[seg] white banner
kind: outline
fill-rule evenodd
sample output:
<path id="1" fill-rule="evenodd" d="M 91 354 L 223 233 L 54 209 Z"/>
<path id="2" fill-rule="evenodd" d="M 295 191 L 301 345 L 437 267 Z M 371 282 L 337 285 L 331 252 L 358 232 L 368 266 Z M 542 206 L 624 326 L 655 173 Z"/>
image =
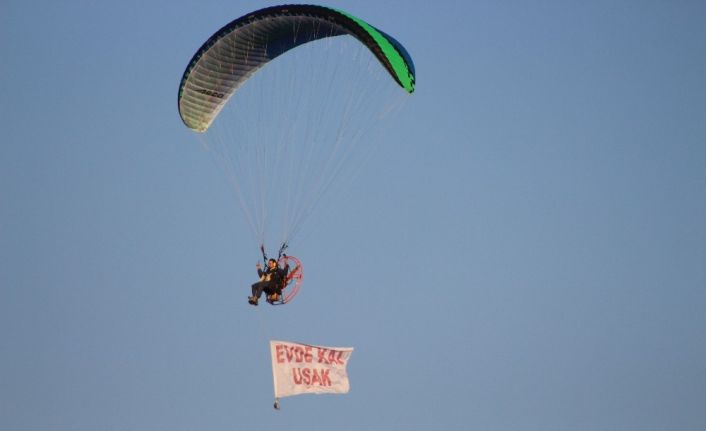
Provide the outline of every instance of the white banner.
<path id="1" fill-rule="evenodd" d="M 310 345 L 281 341 L 270 341 L 275 398 L 307 393 L 347 393 L 349 389 L 349 382 L 346 370 L 346 366 L 354 348 L 327 347 Z"/>

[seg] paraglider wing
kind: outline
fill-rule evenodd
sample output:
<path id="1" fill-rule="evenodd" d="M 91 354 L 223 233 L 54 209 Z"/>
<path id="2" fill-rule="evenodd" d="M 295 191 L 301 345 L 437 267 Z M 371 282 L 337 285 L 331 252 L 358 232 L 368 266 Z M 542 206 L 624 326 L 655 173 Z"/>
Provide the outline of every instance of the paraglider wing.
<path id="1" fill-rule="evenodd" d="M 369 49 L 397 83 L 409 93 L 414 92 L 415 80 L 414 66 L 408 53 L 398 41 L 362 20 L 344 12 L 322 6 L 306 5 L 281 5 L 259 10 L 234 20 L 222 28 L 207 40 L 191 59 L 183 75 L 179 89 L 178 102 L 180 115 L 186 126 L 198 132 L 206 131 L 228 100 L 249 77 L 276 57 L 300 45 L 323 38 L 346 35 L 353 36 Z"/>

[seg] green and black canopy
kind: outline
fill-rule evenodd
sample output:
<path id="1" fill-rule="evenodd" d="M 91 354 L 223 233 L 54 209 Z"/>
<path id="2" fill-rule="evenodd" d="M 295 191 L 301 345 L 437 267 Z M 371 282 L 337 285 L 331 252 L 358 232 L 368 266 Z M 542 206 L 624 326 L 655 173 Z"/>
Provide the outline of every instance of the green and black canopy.
<path id="1" fill-rule="evenodd" d="M 350 35 L 362 43 L 370 50 L 398 84 L 409 93 L 414 92 L 415 74 L 413 62 L 404 47 L 392 37 L 362 20 L 345 12 L 327 7 L 311 5 L 282 5 L 262 9 L 243 16 L 227 24 L 207 40 L 191 59 L 183 75 L 179 89 L 178 101 L 180 116 L 187 127 L 199 132 L 207 130 L 226 102 L 250 76 L 273 59 L 300 45 L 313 41 L 334 36 Z"/>

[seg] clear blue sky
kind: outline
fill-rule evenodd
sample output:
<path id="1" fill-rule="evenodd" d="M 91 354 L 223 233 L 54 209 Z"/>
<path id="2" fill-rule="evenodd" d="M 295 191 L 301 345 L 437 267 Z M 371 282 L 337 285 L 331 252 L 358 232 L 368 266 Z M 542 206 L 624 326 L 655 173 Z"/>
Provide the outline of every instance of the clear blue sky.
<path id="1" fill-rule="evenodd" d="M 706 421 L 706 3 L 699 1 L 389 1 L 330 1 L 402 40 L 416 62 L 418 90 L 384 136 L 384 146 L 295 252 L 306 262 L 307 280 L 300 297 L 288 307 L 250 307 L 245 301 L 258 251 L 219 170 L 178 118 L 176 102 L 179 79 L 194 52 L 215 29 L 244 13 L 275 3 L 256 1 L 3 1 L 0 12 L 0 430 L 244 430 L 248 429 L 367 430 L 704 430 Z M 343 396 L 302 396 L 283 399 L 283 411 L 274 412 L 267 340 L 272 338 L 355 348 L 349 367 L 352 392 Z"/>

